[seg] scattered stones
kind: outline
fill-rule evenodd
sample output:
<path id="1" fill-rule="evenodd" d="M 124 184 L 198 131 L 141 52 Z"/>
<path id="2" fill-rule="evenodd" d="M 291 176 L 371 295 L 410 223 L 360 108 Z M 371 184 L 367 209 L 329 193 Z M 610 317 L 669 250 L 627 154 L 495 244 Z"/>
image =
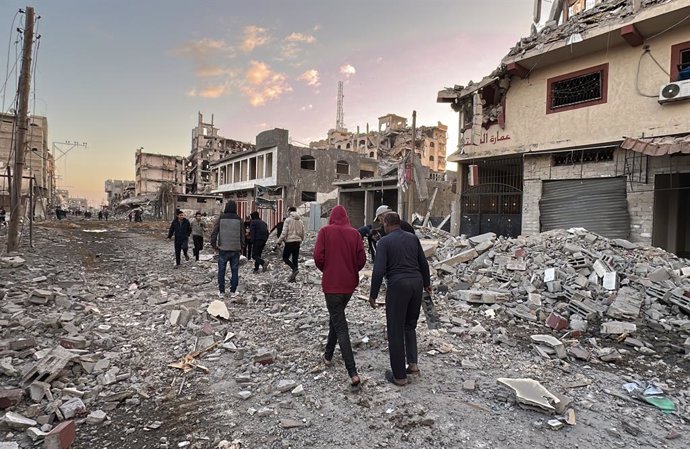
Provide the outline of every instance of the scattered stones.
<path id="1" fill-rule="evenodd" d="M 607 335 L 612 335 L 631 334 L 636 332 L 637 328 L 635 324 L 626 322 L 614 321 L 611 321 L 602 323 L 600 333 Z"/>
<path id="2" fill-rule="evenodd" d="M 87 416 L 86 421 L 89 424 L 95 425 L 104 422 L 107 416 L 106 412 L 102 410 L 97 410 L 92 412 Z"/>
<path id="3" fill-rule="evenodd" d="M 563 359 L 567 357 L 566 351 L 565 347 L 562 342 L 552 336 L 548 335 L 532 335 L 531 338 L 533 342 L 535 342 L 548 345 L 550 347 L 555 351 L 558 358 Z"/>

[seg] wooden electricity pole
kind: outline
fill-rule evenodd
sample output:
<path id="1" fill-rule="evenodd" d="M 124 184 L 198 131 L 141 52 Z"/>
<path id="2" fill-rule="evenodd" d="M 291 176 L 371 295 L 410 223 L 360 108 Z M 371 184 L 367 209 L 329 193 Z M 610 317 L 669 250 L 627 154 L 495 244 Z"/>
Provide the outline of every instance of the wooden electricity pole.
<path id="1" fill-rule="evenodd" d="M 27 7 L 26 12 L 23 39 L 22 63 L 19 84 L 18 110 L 15 119 L 17 123 L 17 132 L 15 140 L 14 157 L 14 168 L 11 191 L 10 216 L 8 231 L 7 252 L 17 251 L 19 244 L 18 232 L 20 218 L 22 214 L 21 200 L 26 133 L 29 127 L 28 109 L 30 88 L 32 50 L 34 31 L 34 11 L 33 7 Z"/>

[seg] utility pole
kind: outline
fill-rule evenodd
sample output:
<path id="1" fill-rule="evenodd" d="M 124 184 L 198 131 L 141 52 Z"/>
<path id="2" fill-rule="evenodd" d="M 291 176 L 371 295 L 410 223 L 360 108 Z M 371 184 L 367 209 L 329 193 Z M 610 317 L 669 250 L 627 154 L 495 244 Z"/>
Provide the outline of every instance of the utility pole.
<path id="1" fill-rule="evenodd" d="M 20 216 L 22 216 L 21 197 L 24 160 L 24 150 L 26 134 L 29 126 L 28 110 L 31 75 L 31 63 L 34 32 L 34 10 L 31 6 L 26 8 L 21 74 L 19 84 L 18 112 L 15 118 L 17 122 L 17 134 L 15 142 L 14 161 L 14 171 L 12 181 L 10 211 L 10 218 L 8 230 L 7 252 L 17 251 L 19 244 L 18 233 Z"/>

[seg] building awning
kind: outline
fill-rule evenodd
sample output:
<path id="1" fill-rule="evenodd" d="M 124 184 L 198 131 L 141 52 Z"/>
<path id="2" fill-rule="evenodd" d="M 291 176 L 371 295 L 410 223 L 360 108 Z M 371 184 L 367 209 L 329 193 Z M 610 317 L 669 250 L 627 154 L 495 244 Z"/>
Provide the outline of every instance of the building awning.
<path id="1" fill-rule="evenodd" d="M 620 146 L 622 149 L 631 150 L 649 156 L 660 156 L 678 154 L 690 154 L 690 134 L 685 136 L 675 137 L 671 136 L 644 138 L 626 138 Z"/>

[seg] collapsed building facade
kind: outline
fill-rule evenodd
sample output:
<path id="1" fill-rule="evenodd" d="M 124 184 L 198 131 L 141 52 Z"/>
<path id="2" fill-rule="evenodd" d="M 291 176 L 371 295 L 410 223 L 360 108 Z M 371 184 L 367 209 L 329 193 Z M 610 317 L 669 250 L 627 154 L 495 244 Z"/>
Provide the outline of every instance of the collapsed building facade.
<path id="1" fill-rule="evenodd" d="M 210 164 L 231 154 L 254 149 L 254 145 L 220 136 L 219 129 L 214 126 L 213 115 L 210 123 L 204 123 L 203 116 L 199 111 L 197 125 L 192 131 L 192 144 L 190 156 L 185 159 L 185 194 L 207 194 L 211 192 L 213 181 L 211 175 Z"/>
<path id="2" fill-rule="evenodd" d="M 120 202 L 135 195 L 136 188 L 135 187 L 135 181 L 119 180 L 112 180 L 110 179 L 105 181 L 104 186 L 107 197 L 107 204 L 109 208 L 113 209 L 117 208 Z"/>
<path id="3" fill-rule="evenodd" d="M 366 132 L 361 133 L 359 127 L 355 133 L 343 128 L 329 130 L 327 139 L 310 143 L 310 148 L 326 150 L 333 149 L 341 149 L 356 152 L 378 160 L 400 160 L 412 147 L 412 129 L 407 122 L 407 118 L 394 114 L 387 114 L 379 118 L 378 131 L 370 131 L 367 123 Z M 446 150 L 447 126 L 439 122 L 436 126 L 421 126 L 416 128 L 415 146 L 417 155 L 424 166 L 436 172 L 444 172 L 446 168 Z"/>
<path id="4" fill-rule="evenodd" d="M 690 13 L 690 0 L 611 0 L 595 3 L 568 0 L 555 2 L 543 29 L 518 42 L 494 72 L 478 83 L 441 90 L 436 101 L 449 104 L 460 116 L 459 150 L 448 158 L 459 165 L 460 233 L 471 235 L 493 232 L 504 235 L 533 234 L 557 228 L 584 227 L 599 234 L 657 246 L 680 255 L 690 255 L 690 92 L 690 23 L 685 21 Z M 535 0 L 535 23 L 541 20 L 541 0 Z"/>
<path id="5" fill-rule="evenodd" d="M 22 189 L 22 202 L 28 211 L 29 195 L 31 191 L 34 207 L 34 214 L 39 217 L 44 216 L 52 203 L 55 189 L 55 160 L 48 147 L 48 122 L 46 117 L 40 116 L 29 116 L 29 129 L 26 134 L 26 140 Z M 14 114 L 0 113 L 0 205 L 8 209 L 10 201 L 8 173 L 12 174 L 12 167 L 11 163 L 14 159 L 16 123 L 16 118 Z"/>

